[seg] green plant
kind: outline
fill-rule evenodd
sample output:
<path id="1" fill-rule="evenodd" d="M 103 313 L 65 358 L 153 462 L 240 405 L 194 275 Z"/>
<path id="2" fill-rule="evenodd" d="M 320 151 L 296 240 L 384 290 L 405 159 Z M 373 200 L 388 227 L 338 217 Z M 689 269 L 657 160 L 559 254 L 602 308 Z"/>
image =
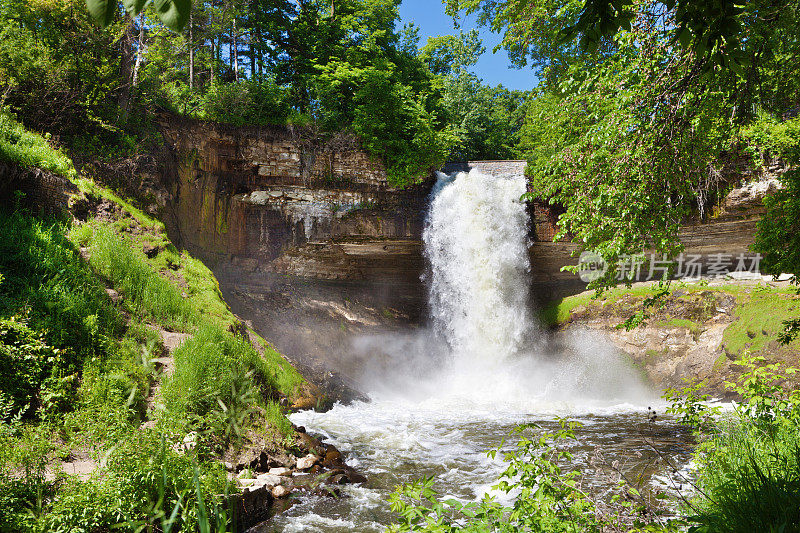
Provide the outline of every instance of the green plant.
<path id="1" fill-rule="evenodd" d="M 185 329 L 195 320 L 196 310 L 169 281 L 157 273 L 148 263 L 143 253 L 132 248 L 131 243 L 108 227 L 101 224 L 93 224 L 91 233 L 86 243 L 91 251 L 90 264 L 103 275 L 110 279 L 129 302 L 133 309 L 141 315 L 150 317 L 169 327 Z M 84 239 L 88 234 L 83 234 Z"/>
<path id="2" fill-rule="evenodd" d="M 25 129 L 23 125 L 16 121 L 15 117 L 7 107 L 0 107 L 0 159 L 28 168 L 41 168 L 69 178 L 76 178 L 76 173 L 72 161 L 62 152 L 52 147 L 49 142 L 50 134 L 43 136 Z M 8 186 L 0 183 L 0 190 Z"/>
<path id="3" fill-rule="evenodd" d="M 704 429 L 711 428 L 721 411 L 720 406 L 709 406 L 708 403 L 711 399 L 709 394 L 697 395 L 698 391 L 706 385 L 703 380 L 679 390 L 672 388 L 667 388 L 662 397 L 671 403 L 666 412 L 671 415 L 676 415 L 679 423 L 688 426 Z"/>
<path id="4" fill-rule="evenodd" d="M 490 532 L 534 531 L 543 532 L 595 532 L 620 530 L 622 526 L 616 517 L 603 515 L 589 496 L 582 490 L 578 481 L 580 472 L 562 470 L 561 462 L 572 459 L 572 455 L 562 441 L 576 439 L 573 430 L 576 424 L 561 420 L 561 428 L 553 432 L 545 432 L 533 424 L 520 425 L 513 433 L 518 442 L 512 451 L 502 452 L 498 449 L 488 453 L 492 458 L 501 452 L 508 465 L 495 489 L 514 495 L 513 506 L 505 507 L 487 495 L 479 502 L 465 503 L 452 499 L 442 500 L 433 487 L 433 480 L 429 478 L 399 487 L 390 498 L 392 510 L 398 514 L 399 521 L 390 527 L 388 531 L 453 532 L 459 531 Z"/>

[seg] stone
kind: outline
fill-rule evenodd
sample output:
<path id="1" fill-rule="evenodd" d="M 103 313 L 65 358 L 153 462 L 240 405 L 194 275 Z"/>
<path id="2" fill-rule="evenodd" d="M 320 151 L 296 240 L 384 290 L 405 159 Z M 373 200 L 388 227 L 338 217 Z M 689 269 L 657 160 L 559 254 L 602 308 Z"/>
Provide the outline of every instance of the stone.
<path id="1" fill-rule="evenodd" d="M 763 209 L 763 201 L 765 197 L 772 194 L 782 188 L 782 185 L 777 178 L 772 177 L 765 180 L 752 182 L 745 185 L 739 188 L 733 189 L 726 197 L 723 204 L 726 211 L 733 212 L 739 212 L 751 210 L 755 212 L 761 212 Z"/>
<path id="2" fill-rule="evenodd" d="M 274 467 L 269 469 L 268 473 L 277 476 L 287 476 L 291 474 L 291 469 L 286 467 Z"/>
<path id="3" fill-rule="evenodd" d="M 334 467 L 338 467 L 342 465 L 343 461 L 341 453 L 334 446 L 330 446 L 326 452 L 325 456 L 323 460 L 323 465 L 329 468 Z"/>
<path id="4" fill-rule="evenodd" d="M 159 254 L 161 250 L 160 246 L 149 243 L 145 243 L 143 246 L 143 251 L 146 256 L 151 259 L 155 257 Z"/>
<path id="5" fill-rule="evenodd" d="M 290 489 L 282 485 L 279 485 L 272 488 L 271 493 L 274 498 L 280 498 L 288 496 L 291 492 Z"/>
<path id="6" fill-rule="evenodd" d="M 105 291 L 114 305 L 118 305 L 122 300 L 123 299 L 121 295 L 115 290 L 108 287 Z"/>
<path id="7" fill-rule="evenodd" d="M 302 470 L 306 470 L 312 467 L 319 461 L 319 457 L 312 454 L 310 454 L 297 460 L 297 469 Z"/>
<path id="8" fill-rule="evenodd" d="M 257 480 L 261 482 L 266 486 L 273 487 L 280 484 L 282 480 L 281 476 L 276 475 L 267 473 L 257 475 Z"/>

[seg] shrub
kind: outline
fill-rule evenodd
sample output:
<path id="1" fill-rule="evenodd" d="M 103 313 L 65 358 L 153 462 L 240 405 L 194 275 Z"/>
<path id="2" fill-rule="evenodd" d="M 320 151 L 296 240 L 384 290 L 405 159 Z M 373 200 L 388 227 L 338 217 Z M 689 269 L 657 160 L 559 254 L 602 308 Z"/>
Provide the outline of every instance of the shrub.
<path id="1" fill-rule="evenodd" d="M 290 113 L 290 108 L 286 103 L 286 97 L 285 90 L 278 86 L 273 80 L 248 80 L 240 82 L 216 84 L 212 86 L 202 98 L 202 107 L 201 118 L 208 120 L 237 125 L 260 125 L 285 124 Z"/>
<path id="2" fill-rule="evenodd" d="M 8 421 L 15 415 L 27 413 L 35 404 L 36 396 L 45 379 L 57 364 L 58 350 L 54 349 L 43 342 L 42 337 L 22 323 L 12 320 L 0 320 L 0 420 Z"/>

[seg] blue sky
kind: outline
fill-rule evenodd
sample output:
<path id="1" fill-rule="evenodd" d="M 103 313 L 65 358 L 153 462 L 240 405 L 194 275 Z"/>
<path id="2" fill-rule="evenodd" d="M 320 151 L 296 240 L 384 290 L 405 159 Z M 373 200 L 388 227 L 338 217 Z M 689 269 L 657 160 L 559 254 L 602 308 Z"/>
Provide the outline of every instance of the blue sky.
<path id="1" fill-rule="evenodd" d="M 478 62 L 473 68 L 474 72 L 488 84 L 493 86 L 498 84 L 502 84 L 511 89 L 529 90 L 536 85 L 536 79 L 530 67 L 520 70 L 511 68 L 507 54 L 503 49 L 493 54 L 492 50 L 501 40 L 501 36 L 491 33 L 487 28 L 478 28 L 486 50 Z M 424 44 L 429 36 L 448 34 L 458 32 L 454 29 L 452 19 L 445 14 L 444 4 L 439 0 L 403 0 L 399 10 L 402 19 L 402 23 L 413 22 L 420 27 L 421 44 Z M 459 20 L 462 28 L 466 31 L 477 27 L 473 17 L 463 18 Z"/>

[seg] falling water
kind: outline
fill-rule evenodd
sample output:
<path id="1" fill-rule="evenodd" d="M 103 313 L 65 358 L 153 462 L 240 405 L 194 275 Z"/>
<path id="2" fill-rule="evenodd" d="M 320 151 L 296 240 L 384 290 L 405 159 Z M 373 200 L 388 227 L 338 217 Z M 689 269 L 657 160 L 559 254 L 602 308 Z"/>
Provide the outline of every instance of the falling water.
<path id="1" fill-rule="evenodd" d="M 433 191 L 423 239 L 430 268 L 428 274 L 430 322 L 426 328 L 410 332 L 367 336 L 354 340 L 353 352 L 368 362 L 359 382 L 372 401 L 337 406 L 324 414 L 310 411 L 292 414 L 292 421 L 324 437 L 346 454 L 348 463 L 366 473 L 369 479 L 366 485 L 345 487 L 346 498 L 335 500 L 313 496 L 302 497 L 294 507 L 265 526 L 266 531 L 380 531 L 393 520 L 385 500 L 396 485 L 433 474 L 440 491 L 463 500 L 480 498 L 491 488 L 504 464 L 486 456 L 486 450 L 498 446 L 516 425 L 527 421 L 550 427 L 559 416 L 568 416 L 583 423 L 585 444 L 573 445 L 576 464 L 586 463 L 595 446 L 602 446 L 607 455 L 619 457 L 638 453 L 637 469 L 652 457 L 653 450 L 642 438 L 646 405 L 652 405 L 653 394 L 638 374 L 600 333 L 575 332 L 553 344 L 539 329 L 529 307 L 528 215 L 520 198 L 526 187 L 523 176 L 498 178 L 474 171 L 448 176 L 441 174 Z"/>
<path id="2" fill-rule="evenodd" d="M 425 253 L 430 265 L 430 292 L 429 305 L 433 327 L 448 343 L 455 356 L 468 364 L 487 359 L 501 360 L 519 353 L 531 325 L 528 315 L 529 267 L 527 244 L 528 215 L 520 197 L 527 190 L 524 176 L 497 178 L 473 170 L 453 176 L 440 175 L 434 191 L 424 235 Z"/>

